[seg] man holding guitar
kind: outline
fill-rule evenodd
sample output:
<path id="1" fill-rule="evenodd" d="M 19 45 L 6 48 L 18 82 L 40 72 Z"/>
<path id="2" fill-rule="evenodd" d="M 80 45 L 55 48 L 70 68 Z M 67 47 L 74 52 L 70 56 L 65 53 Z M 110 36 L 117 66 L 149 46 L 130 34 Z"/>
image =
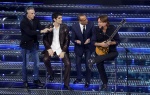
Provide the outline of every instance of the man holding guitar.
<path id="1" fill-rule="evenodd" d="M 112 25 L 109 24 L 108 17 L 104 15 L 98 17 L 98 27 L 96 27 L 94 33 L 93 33 L 91 41 L 92 41 L 92 44 L 96 46 L 96 57 L 92 58 L 88 60 L 90 70 L 95 62 L 98 69 L 100 76 L 101 79 L 103 83 L 101 87 L 101 90 L 107 90 L 107 86 L 108 80 L 105 70 L 104 65 L 104 61 L 113 60 L 118 56 L 118 53 L 116 48 L 118 44 L 120 41 L 119 35 L 118 33 L 118 29 L 117 29 Z"/>

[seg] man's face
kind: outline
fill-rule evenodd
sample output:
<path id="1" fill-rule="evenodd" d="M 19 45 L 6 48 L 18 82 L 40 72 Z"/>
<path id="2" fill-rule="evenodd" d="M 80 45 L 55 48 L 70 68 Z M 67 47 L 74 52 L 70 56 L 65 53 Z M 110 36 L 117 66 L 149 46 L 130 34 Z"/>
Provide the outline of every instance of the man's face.
<path id="1" fill-rule="evenodd" d="M 86 16 L 80 16 L 80 18 L 79 22 L 83 25 L 87 25 L 88 23 L 88 18 L 87 20 Z"/>
<path id="2" fill-rule="evenodd" d="M 29 10 L 27 10 L 27 18 L 30 20 L 34 19 L 35 15 L 35 10 L 33 9 Z"/>
<path id="3" fill-rule="evenodd" d="M 99 28 L 104 27 L 108 24 L 106 22 L 102 22 L 99 17 L 98 22 L 98 24 Z"/>
<path id="4" fill-rule="evenodd" d="M 58 16 L 55 20 L 54 18 L 54 21 L 59 24 L 62 24 L 62 16 Z"/>

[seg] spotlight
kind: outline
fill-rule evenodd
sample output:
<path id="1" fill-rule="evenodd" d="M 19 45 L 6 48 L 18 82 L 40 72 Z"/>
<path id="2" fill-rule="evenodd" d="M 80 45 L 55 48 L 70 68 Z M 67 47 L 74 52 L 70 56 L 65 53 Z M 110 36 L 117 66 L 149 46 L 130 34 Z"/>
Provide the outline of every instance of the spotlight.
<path id="1" fill-rule="evenodd" d="M 4 21 L 8 18 L 6 17 L 5 17 L 1 20 Z"/>

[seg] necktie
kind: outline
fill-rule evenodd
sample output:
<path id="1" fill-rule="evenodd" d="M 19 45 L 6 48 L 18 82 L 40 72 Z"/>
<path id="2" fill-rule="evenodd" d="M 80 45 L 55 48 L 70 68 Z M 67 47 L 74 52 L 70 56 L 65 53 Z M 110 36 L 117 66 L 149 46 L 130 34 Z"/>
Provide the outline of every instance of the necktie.
<path id="1" fill-rule="evenodd" d="M 85 31 L 85 25 L 83 25 L 83 35 Z"/>
<path id="2" fill-rule="evenodd" d="M 85 31 L 85 25 L 83 25 L 83 38 L 85 42 L 85 35 L 86 37 L 85 33 L 86 29 Z"/>

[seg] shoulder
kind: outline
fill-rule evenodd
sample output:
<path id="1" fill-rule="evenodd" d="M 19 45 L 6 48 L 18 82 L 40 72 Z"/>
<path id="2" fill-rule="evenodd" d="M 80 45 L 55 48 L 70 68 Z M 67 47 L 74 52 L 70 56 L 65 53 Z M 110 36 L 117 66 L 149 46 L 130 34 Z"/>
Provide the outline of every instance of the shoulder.
<path id="1" fill-rule="evenodd" d="M 116 27 L 113 25 L 109 25 L 108 30 L 108 31 L 112 32 L 110 31 L 115 31 Z"/>
<path id="2" fill-rule="evenodd" d="M 94 29 L 94 31 L 98 33 L 103 31 L 97 26 L 95 26 Z"/>
<path id="3" fill-rule="evenodd" d="M 60 28 L 64 30 L 64 31 L 68 31 L 69 29 L 67 25 L 65 24 L 60 24 Z"/>
<path id="4" fill-rule="evenodd" d="M 94 23 L 90 21 L 89 21 L 87 25 L 87 27 L 93 28 L 94 27 Z"/>
<path id="5" fill-rule="evenodd" d="M 21 26 L 28 23 L 28 20 L 24 17 L 20 22 Z"/>
<path id="6" fill-rule="evenodd" d="M 33 21 L 36 22 L 41 22 L 36 18 L 34 18 Z"/>
<path id="7" fill-rule="evenodd" d="M 23 22 L 27 22 L 27 19 L 25 17 L 20 21 Z"/>
<path id="8" fill-rule="evenodd" d="M 94 24 L 92 21 L 88 21 L 89 26 L 90 25 L 94 25 Z"/>
<path id="9" fill-rule="evenodd" d="M 113 25 L 109 25 L 109 28 L 114 29 L 116 27 Z"/>
<path id="10" fill-rule="evenodd" d="M 97 26 L 96 25 L 94 29 L 97 30 L 101 29 Z"/>
<path id="11" fill-rule="evenodd" d="M 72 24 L 72 27 L 75 27 L 80 24 L 76 22 L 77 23 Z"/>
<path id="12" fill-rule="evenodd" d="M 66 28 L 68 27 L 66 23 L 65 25 L 64 23 L 59 26 Z"/>

